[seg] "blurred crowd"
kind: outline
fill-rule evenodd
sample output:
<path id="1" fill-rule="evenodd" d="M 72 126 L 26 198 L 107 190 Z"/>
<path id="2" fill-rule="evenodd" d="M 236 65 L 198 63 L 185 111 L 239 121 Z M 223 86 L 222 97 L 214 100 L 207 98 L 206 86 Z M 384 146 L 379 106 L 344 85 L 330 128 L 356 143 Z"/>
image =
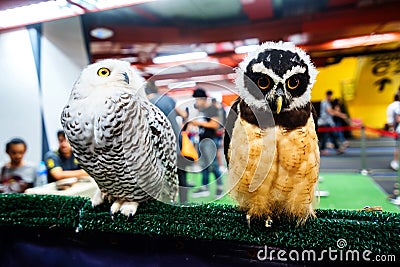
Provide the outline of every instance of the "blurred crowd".
<path id="1" fill-rule="evenodd" d="M 335 149 L 337 154 L 343 154 L 348 146 L 349 144 L 348 140 L 346 139 L 345 134 L 347 132 L 346 127 L 351 125 L 351 121 L 343 103 L 339 98 L 333 98 L 333 94 L 332 90 L 328 90 L 326 93 L 325 99 L 321 101 L 319 109 L 318 119 L 317 123 L 319 131 L 318 135 L 319 139 L 320 152 L 321 156 L 326 156 L 330 154 L 329 148 Z"/>
<path id="2" fill-rule="evenodd" d="M 189 108 L 179 108 L 173 98 L 164 93 L 160 93 L 154 82 L 148 81 L 145 87 L 147 98 L 163 112 L 170 121 L 178 141 L 177 151 L 178 159 L 178 174 L 180 186 L 180 202 L 187 202 L 189 189 L 195 185 L 187 179 L 187 172 L 201 173 L 201 185 L 198 190 L 192 192 L 192 198 L 210 196 L 209 185 L 211 179 L 215 179 L 218 188 L 213 193 L 216 198 L 222 197 L 223 191 L 223 173 L 226 169 L 224 158 L 222 154 L 222 141 L 226 116 L 225 106 L 214 98 L 210 98 L 206 91 L 201 88 L 194 89 L 192 97 L 194 101 L 193 109 L 197 112 L 189 116 Z M 41 186 L 68 178 L 80 178 L 89 176 L 80 166 L 74 155 L 70 144 L 67 139 L 63 130 L 58 130 L 57 134 L 58 146 L 55 150 L 51 150 L 46 153 L 43 159 L 39 164 L 27 161 L 24 157 L 28 147 L 27 143 L 20 137 L 13 138 L 6 143 L 6 152 L 10 160 L 1 167 L 0 188 L 0 193 L 22 193 L 29 188 Z M 198 153 L 198 160 L 190 159 L 182 155 L 181 149 L 182 145 L 182 131 L 186 134 Z"/>
<path id="3" fill-rule="evenodd" d="M 211 97 L 204 89 L 199 87 L 194 90 L 191 96 L 194 103 L 190 114 L 188 106 L 178 106 L 175 99 L 165 93 L 160 93 L 154 82 L 148 81 L 145 89 L 148 99 L 162 111 L 170 121 L 178 141 L 177 151 L 178 159 L 178 173 L 180 188 L 180 202 L 187 202 L 189 197 L 196 198 L 213 196 L 216 200 L 224 195 L 224 178 L 227 168 L 222 149 L 223 145 L 224 127 L 227 115 L 228 107 L 216 99 Z M 10 140 L 5 144 L 5 151 L 10 159 L 1 166 L 0 187 L 0 193 L 21 193 L 32 187 L 40 186 L 67 178 L 76 177 L 88 177 L 87 173 L 81 168 L 63 131 L 59 130 L 57 134 L 58 145 L 57 149 L 49 151 L 45 154 L 43 161 L 38 164 L 27 161 L 23 158 L 29 146 L 22 138 L 17 137 Z M 326 156 L 332 154 L 343 154 L 348 146 L 351 135 L 346 126 L 351 126 L 350 117 L 343 102 L 338 98 L 334 98 L 332 90 L 327 90 L 325 97 L 315 108 L 316 110 L 319 145 L 321 156 Z M 393 101 L 387 108 L 387 126 L 389 131 L 400 133 L 400 94 L 396 94 Z M 183 136 L 188 139 L 195 149 L 196 159 L 191 158 L 182 153 Z M 395 170 L 399 170 L 398 149 L 396 148 L 390 166 Z M 188 190 L 196 185 L 188 176 L 188 173 L 198 173 L 201 177 L 196 189 Z M 210 191 L 210 183 L 215 183 L 215 191 Z"/>

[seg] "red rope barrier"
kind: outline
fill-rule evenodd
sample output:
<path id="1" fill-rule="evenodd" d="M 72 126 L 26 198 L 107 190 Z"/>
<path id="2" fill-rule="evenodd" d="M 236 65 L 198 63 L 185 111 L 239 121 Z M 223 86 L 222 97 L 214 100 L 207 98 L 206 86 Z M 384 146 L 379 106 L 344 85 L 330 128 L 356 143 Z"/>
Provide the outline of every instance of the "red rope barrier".
<path id="1" fill-rule="evenodd" d="M 396 138 L 398 137 L 398 133 L 394 132 L 387 131 L 373 128 L 371 127 L 365 126 L 365 128 L 368 132 L 369 131 L 373 132 L 378 133 L 384 136 Z"/>
<path id="2" fill-rule="evenodd" d="M 361 127 L 349 126 L 335 126 L 333 127 L 318 127 L 318 132 L 334 132 L 345 131 L 356 130 L 361 129 Z"/>
<path id="3" fill-rule="evenodd" d="M 333 127 L 318 127 L 318 132 L 335 132 L 344 131 L 361 130 L 362 128 L 362 126 L 337 126 Z M 398 137 L 398 133 L 394 132 L 387 131 L 373 128 L 372 127 L 364 126 L 364 130 L 372 132 L 377 133 L 381 135 L 389 137 L 396 138 Z"/>

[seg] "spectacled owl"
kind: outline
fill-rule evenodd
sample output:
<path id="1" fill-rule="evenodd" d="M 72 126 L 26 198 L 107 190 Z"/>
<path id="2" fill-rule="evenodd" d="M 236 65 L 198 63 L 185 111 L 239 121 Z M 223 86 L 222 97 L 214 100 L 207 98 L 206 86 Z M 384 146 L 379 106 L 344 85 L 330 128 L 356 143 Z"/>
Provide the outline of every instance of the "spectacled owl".
<path id="1" fill-rule="evenodd" d="M 256 51 L 250 53 L 245 57 L 236 70 L 236 86 L 239 92 L 239 96 L 232 105 L 227 121 L 224 140 L 224 151 L 228 167 L 228 174 L 230 185 L 230 195 L 237 201 L 240 208 L 246 212 L 249 225 L 251 218 L 257 217 L 265 220 L 267 227 L 271 226 L 274 218 L 284 217 L 296 221 L 298 225 L 302 224 L 309 218 L 315 216 L 313 206 L 314 190 L 318 177 L 320 158 L 315 124 L 316 118 L 316 113 L 311 102 L 311 91 L 318 72 L 305 52 L 291 43 L 281 42 L 266 42 L 259 46 Z"/>
<path id="2" fill-rule="evenodd" d="M 140 75 L 130 67 L 128 62 L 112 59 L 107 59 L 90 65 L 84 69 L 73 87 L 68 103 L 64 108 L 61 117 L 61 122 L 74 153 L 81 166 L 96 182 L 100 190 L 95 195 L 92 199 L 93 206 L 101 204 L 105 199 L 113 201 L 111 208 L 111 215 L 119 211 L 126 216 L 134 215 L 140 202 L 153 199 L 169 202 L 173 201 L 177 197 L 178 187 L 176 160 L 176 139 L 171 124 L 165 115 L 147 99 L 144 90 L 144 81 Z"/>

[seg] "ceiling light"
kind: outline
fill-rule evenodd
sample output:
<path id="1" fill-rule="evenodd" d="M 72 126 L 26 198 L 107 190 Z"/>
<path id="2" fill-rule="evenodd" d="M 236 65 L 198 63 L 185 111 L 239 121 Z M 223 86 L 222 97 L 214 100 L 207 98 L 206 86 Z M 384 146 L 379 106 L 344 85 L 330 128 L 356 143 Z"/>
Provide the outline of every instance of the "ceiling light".
<path id="1" fill-rule="evenodd" d="M 154 58 L 153 59 L 153 63 L 156 64 L 160 64 L 176 62 L 182 61 L 195 60 L 204 58 L 208 56 L 209 55 L 205 52 L 192 52 L 188 53 L 185 53 L 172 55 L 158 56 Z"/>
<path id="2" fill-rule="evenodd" d="M 0 11 L 0 29 L 10 28 L 13 27 L 26 25 L 46 21 L 68 17 L 79 15 L 85 13 L 82 9 L 75 5 L 71 4 L 64 0 L 58 0 L 54 1 L 48 1 L 15 8 Z"/>
<path id="3" fill-rule="evenodd" d="M 123 57 L 118 59 L 125 61 L 132 63 L 135 63 L 139 61 L 138 57 Z"/>
<path id="4" fill-rule="evenodd" d="M 398 34 L 392 33 L 388 33 L 386 34 L 378 34 L 362 36 L 350 38 L 340 39 L 331 42 L 330 46 L 334 49 L 338 49 L 349 48 L 359 46 L 365 46 L 386 43 L 400 40 L 400 35 Z"/>
<path id="5" fill-rule="evenodd" d="M 293 34 L 289 36 L 288 37 L 288 41 L 294 43 L 295 45 L 299 45 L 306 44 L 309 40 L 309 34 L 307 33 L 296 33 L 298 34 Z"/>
<path id="6" fill-rule="evenodd" d="M 96 2 L 97 7 L 100 9 L 104 9 L 120 7 L 130 5 L 132 5 L 145 2 L 149 2 L 149 0 L 148 1 L 142 0 L 116 0 L 112 1 L 106 0 L 98 0 L 94 1 L 92 0 L 92 2 Z"/>
<path id="7" fill-rule="evenodd" d="M 102 40 L 107 39 L 113 36 L 114 34 L 115 33 L 111 30 L 106 28 L 99 27 L 101 28 L 96 28 L 91 30 L 90 33 L 91 36 Z"/>
<path id="8" fill-rule="evenodd" d="M 168 85 L 168 89 L 174 90 L 172 89 L 174 89 L 191 88 L 196 86 L 196 82 L 194 81 L 183 81 L 181 82 L 169 83 Z"/>
<path id="9" fill-rule="evenodd" d="M 112 0 L 114 1 L 106 0 L 72 0 L 70 1 L 84 8 L 89 11 L 93 11 L 110 9 L 115 8 L 126 6 L 143 3 L 146 2 L 155 1 L 153 0 Z"/>
<path id="10" fill-rule="evenodd" d="M 243 46 L 239 46 L 235 48 L 235 53 L 238 54 L 243 54 L 254 51 L 258 48 L 258 45 L 245 45 Z"/>
<path id="11" fill-rule="evenodd" d="M 106 0 L 54 0 L 50 1 L 44 1 L 37 3 L 0 11 L 0 30 L 17 27 L 43 22 L 80 15 L 81 15 L 88 11 L 90 12 L 115 8 L 144 3 L 153 1 L 155 0 L 116 0 L 112 1 Z"/>

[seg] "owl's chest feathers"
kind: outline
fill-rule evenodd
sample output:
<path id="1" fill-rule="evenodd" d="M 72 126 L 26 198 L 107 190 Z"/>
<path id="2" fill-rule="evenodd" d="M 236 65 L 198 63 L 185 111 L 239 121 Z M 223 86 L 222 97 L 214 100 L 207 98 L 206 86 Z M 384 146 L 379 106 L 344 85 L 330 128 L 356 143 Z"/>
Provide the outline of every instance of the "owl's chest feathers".
<path id="1" fill-rule="evenodd" d="M 117 95 L 119 96 L 97 97 L 87 98 L 76 100 L 75 106 L 71 107 L 71 112 L 75 117 L 78 120 L 83 122 L 83 120 L 87 123 L 94 124 L 101 121 L 104 122 L 111 121 L 119 118 L 128 110 L 134 111 L 139 109 L 139 105 L 137 105 L 137 101 L 132 100 L 132 98 L 127 94 Z M 82 116 L 81 110 L 85 109 L 84 110 L 86 115 Z"/>
<path id="2" fill-rule="evenodd" d="M 280 126 L 276 126 L 262 129 L 255 125 L 248 122 L 242 118 L 238 118 L 235 122 L 235 126 L 233 130 L 229 151 L 229 159 L 230 175 L 232 180 L 243 179 L 245 185 L 253 179 L 266 178 L 267 176 L 274 180 L 277 177 L 306 177 L 311 170 L 314 170 L 319 159 L 317 139 L 312 115 L 310 116 L 304 126 L 296 128 L 292 130 L 288 130 Z"/>

